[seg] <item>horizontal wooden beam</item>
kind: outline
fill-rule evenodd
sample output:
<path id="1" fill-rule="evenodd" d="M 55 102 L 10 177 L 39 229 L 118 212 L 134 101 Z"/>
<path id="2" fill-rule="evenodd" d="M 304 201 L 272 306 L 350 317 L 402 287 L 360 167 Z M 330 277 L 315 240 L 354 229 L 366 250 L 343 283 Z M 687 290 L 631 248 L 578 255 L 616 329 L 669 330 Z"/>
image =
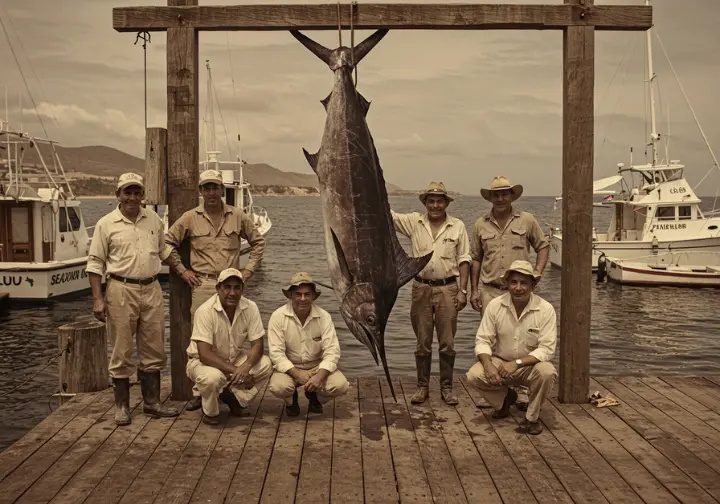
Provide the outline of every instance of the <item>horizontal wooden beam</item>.
<path id="1" fill-rule="evenodd" d="M 354 6 L 353 26 L 358 29 L 482 30 L 512 29 L 543 30 L 557 30 L 572 26 L 592 26 L 597 30 L 618 30 L 641 31 L 649 29 L 652 23 L 652 7 L 623 5 L 616 6 L 489 4 L 361 4 Z M 338 30 L 338 4 L 293 5 L 279 4 L 260 5 L 149 7 L 121 7 L 113 9 L 113 28 L 119 32 L 163 31 L 169 28 L 190 27 L 207 31 L 285 31 L 293 29 L 312 30 Z M 350 4 L 340 4 L 340 16 L 343 28 L 350 29 Z"/>

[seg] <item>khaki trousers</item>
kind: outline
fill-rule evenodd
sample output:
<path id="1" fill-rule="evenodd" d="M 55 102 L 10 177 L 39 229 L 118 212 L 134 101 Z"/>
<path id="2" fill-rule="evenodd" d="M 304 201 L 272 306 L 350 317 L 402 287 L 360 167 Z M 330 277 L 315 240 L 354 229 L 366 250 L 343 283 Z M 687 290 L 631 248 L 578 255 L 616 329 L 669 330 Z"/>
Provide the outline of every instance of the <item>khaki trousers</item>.
<path id="1" fill-rule="evenodd" d="M 482 362 L 476 362 L 466 374 L 468 384 L 477 388 L 488 403 L 497 410 L 501 409 L 508 390 L 508 385 L 523 385 L 529 387 L 529 403 L 526 413 L 526 419 L 533 422 L 538 419 L 542 405 L 551 392 L 557 376 L 557 371 L 551 362 L 540 362 L 532 366 L 525 366 L 520 368 L 507 379 L 503 379 L 503 385 L 498 386 L 490 384 L 487 380 Z M 497 367 L 505 361 L 493 355 L 492 363 Z"/>
<path id="2" fill-rule="evenodd" d="M 191 324 L 193 319 L 195 311 L 206 301 L 216 293 L 216 280 L 198 276 L 201 282 L 202 282 L 200 286 L 196 287 L 192 290 L 191 319 Z M 198 397 L 201 395 L 197 385 L 194 385 L 192 389 L 192 393 L 194 397 Z"/>
<path id="3" fill-rule="evenodd" d="M 215 367 L 205 365 L 198 359 L 190 359 L 186 366 L 186 375 L 194 382 L 201 397 L 203 412 L 208 416 L 213 417 L 219 415 L 219 405 L 218 396 L 227 387 L 228 379 L 224 373 Z M 263 355 L 259 361 L 251 368 L 250 373 L 254 379 L 254 386 L 249 389 L 230 387 L 231 391 L 243 407 L 247 407 L 267 382 L 273 371 L 272 363 L 268 357 Z M 238 366 L 247 360 L 248 354 L 244 350 L 231 365 Z"/>
<path id="4" fill-rule="evenodd" d="M 328 375 L 324 384 L 317 392 L 318 401 L 323 404 L 334 398 L 346 394 L 349 388 L 349 383 L 342 373 L 338 369 Z M 274 372 L 270 380 L 268 388 L 272 394 L 279 398 L 284 399 L 287 405 L 292 405 L 292 397 L 295 391 L 300 385 L 289 375 L 285 373 Z M 316 363 L 294 364 L 296 368 L 310 371 L 312 375 L 319 370 L 317 361 Z"/>
<path id="5" fill-rule="evenodd" d="M 412 297 L 410 314 L 411 322 L 417 341 L 415 356 L 432 356 L 433 328 L 437 333 L 440 355 L 455 356 L 454 339 L 457 327 L 457 319 L 458 313 L 454 306 L 455 299 L 459 291 L 459 286 L 455 283 L 442 286 L 433 286 L 414 281 L 412 288 Z"/>
<path id="6" fill-rule="evenodd" d="M 109 364 L 109 374 L 111 378 L 128 378 L 136 373 L 136 369 L 149 372 L 163 370 L 167 360 L 164 341 L 165 327 L 165 313 L 162 289 L 158 280 L 148 285 L 131 284 L 109 278 L 106 286 L 105 301 L 107 309 L 106 326 L 112 352 Z M 138 362 L 137 369 L 132 361 L 132 353 L 133 337 L 136 337 Z"/>

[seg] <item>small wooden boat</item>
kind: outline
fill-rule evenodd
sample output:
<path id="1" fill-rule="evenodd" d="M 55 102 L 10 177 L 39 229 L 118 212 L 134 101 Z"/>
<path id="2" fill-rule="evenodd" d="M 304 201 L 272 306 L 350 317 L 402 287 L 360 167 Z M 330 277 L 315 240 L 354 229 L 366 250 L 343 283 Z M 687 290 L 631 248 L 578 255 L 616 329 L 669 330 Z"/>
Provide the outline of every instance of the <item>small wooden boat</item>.
<path id="1" fill-rule="evenodd" d="M 680 252 L 660 255 L 623 259 L 609 257 L 605 259 L 605 272 L 609 282 L 631 285 L 679 286 L 692 287 L 720 287 L 720 254 L 705 252 L 694 254 L 690 252 Z"/>

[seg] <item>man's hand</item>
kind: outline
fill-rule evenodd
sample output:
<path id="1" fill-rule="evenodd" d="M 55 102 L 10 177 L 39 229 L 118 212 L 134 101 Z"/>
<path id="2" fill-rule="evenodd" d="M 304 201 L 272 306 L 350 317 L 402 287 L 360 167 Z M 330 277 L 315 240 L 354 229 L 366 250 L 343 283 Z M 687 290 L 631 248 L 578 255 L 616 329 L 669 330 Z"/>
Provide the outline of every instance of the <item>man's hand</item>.
<path id="1" fill-rule="evenodd" d="M 491 385 L 498 385 L 496 386 L 502 385 L 502 379 L 497 369 L 494 364 L 490 363 L 484 365 L 484 369 L 486 377 L 488 381 Z"/>
<path id="2" fill-rule="evenodd" d="M 247 360 L 239 365 L 231 376 L 229 385 L 238 388 L 243 388 L 247 389 L 251 388 L 254 384 L 254 380 L 250 373 L 251 366 L 249 365 Z"/>
<path id="3" fill-rule="evenodd" d="M 245 283 L 253 276 L 254 272 L 248 269 L 243 269 L 242 268 L 241 273 L 243 277 L 243 283 Z"/>
<path id="4" fill-rule="evenodd" d="M 479 291 L 472 291 L 470 300 L 472 308 L 476 311 L 481 312 L 482 310 L 482 297 Z"/>
<path id="5" fill-rule="evenodd" d="M 462 311 L 467 304 L 467 296 L 461 291 L 459 291 L 455 298 L 454 303 L 456 311 L 458 312 Z"/>
<path id="6" fill-rule="evenodd" d="M 513 373 L 518 370 L 518 365 L 513 361 L 505 362 L 498 368 L 498 372 L 502 378 L 510 378 Z"/>
<path id="7" fill-rule="evenodd" d="M 305 390 L 308 392 L 317 392 L 324 385 L 326 377 L 325 378 L 324 373 L 313 373 L 311 378 L 305 383 Z"/>
<path id="8" fill-rule="evenodd" d="M 188 269 L 182 273 L 181 278 L 191 287 L 199 287 L 202 283 L 200 279 L 199 279 L 194 271 Z"/>
<path id="9" fill-rule="evenodd" d="M 304 385 L 311 379 L 312 375 L 311 371 L 298 369 L 296 368 L 294 372 L 294 376 L 292 376 L 298 386 Z"/>
<path id="10" fill-rule="evenodd" d="M 93 299 L 93 313 L 96 319 L 102 322 L 106 322 L 107 308 L 104 299 L 101 297 Z"/>

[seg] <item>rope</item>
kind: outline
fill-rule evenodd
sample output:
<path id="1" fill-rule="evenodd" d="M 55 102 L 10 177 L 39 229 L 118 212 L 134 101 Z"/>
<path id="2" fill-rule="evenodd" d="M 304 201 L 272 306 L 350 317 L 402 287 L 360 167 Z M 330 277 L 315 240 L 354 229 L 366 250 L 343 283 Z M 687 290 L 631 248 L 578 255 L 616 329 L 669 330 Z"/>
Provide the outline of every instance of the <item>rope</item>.
<path id="1" fill-rule="evenodd" d="M 353 16 L 354 18 L 353 10 L 353 6 L 357 5 L 357 1 L 352 1 L 350 4 L 350 20 L 351 42 L 351 57 L 354 70 L 355 78 L 355 88 L 357 85 L 358 77 L 357 79 L 358 71 L 356 64 L 355 66 L 354 49 L 354 29 Z"/>
<path id="2" fill-rule="evenodd" d="M 145 126 L 146 131 L 147 129 L 147 115 L 148 117 L 147 106 L 148 101 L 147 98 L 147 43 L 149 43 L 151 38 L 150 33 L 146 31 L 141 31 L 137 33 L 136 40 L 134 44 L 136 46 L 139 40 L 143 40 L 143 45 L 144 77 L 144 104 Z"/>
<path id="3" fill-rule="evenodd" d="M 339 41 L 339 47 L 343 46 L 342 45 L 342 37 L 341 16 L 341 8 L 340 3 L 338 0 L 337 7 L 338 31 Z"/>
<path id="4" fill-rule="evenodd" d="M 69 353 L 70 341 L 68 341 L 66 348 L 56 355 L 51 358 L 39 371 L 23 382 L 9 391 L 2 394 L 0 394 L 0 398 L 3 398 L 13 393 L 32 380 L 36 377 L 58 358 L 62 356 L 65 352 Z"/>

